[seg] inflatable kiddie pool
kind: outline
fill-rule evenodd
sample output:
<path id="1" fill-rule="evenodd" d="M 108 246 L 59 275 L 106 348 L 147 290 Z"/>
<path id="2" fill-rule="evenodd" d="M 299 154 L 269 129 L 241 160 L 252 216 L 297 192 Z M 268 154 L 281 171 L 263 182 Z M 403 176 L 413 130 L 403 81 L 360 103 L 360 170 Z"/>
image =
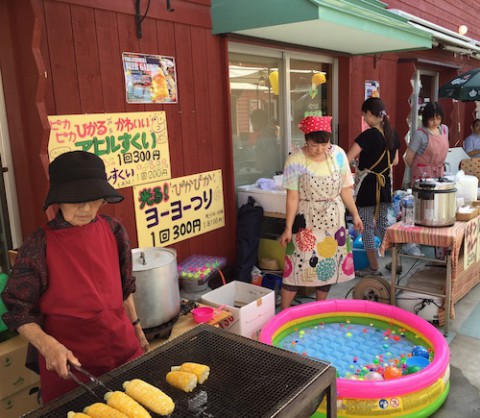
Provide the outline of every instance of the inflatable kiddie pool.
<path id="1" fill-rule="evenodd" d="M 259 338 L 261 342 L 294 351 L 301 355 L 325 359 L 317 356 L 317 350 L 320 345 L 328 354 L 337 355 L 336 359 L 328 359 L 337 370 L 337 413 L 339 418 L 356 417 L 370 418 L 374 416 L 423 418 L 431 415 L 444 403 L 449 391 L 449 350 L 448 345 L 442 334 L 428 322 L 409 312 L 394 306 L 362 300 L 329 300 L 308 303 L 286 309 L 279 313 L 263 327 Z M 426 352 L 426 366 L 418 367 L 410 360 L 417 360 L 418 356 L 392 354 L 398 344 L 410 344 L 413 349 Z M 372 376 L 378 376 L 378 371 L 386 372 L 386 368 L 400 370 L 404 372 L 381 380 L 367 380 Z M 371 351 L 372 359 L 365 364 L 357 363 L 362 354 L 357 357 L 357 350 Z M 326 417 L 325 399 L 312 417 Z M 328 335 L 332 336 L 336 333 L 336 337 L 330 339 L 335 346 L 328 347 Z M 369 337 L 377 341 L 372 346 L 368 342 Z M 345 372 L 339 375 L 339 368 Z M 413 365 L 407 368 L 409 362 Z"/>

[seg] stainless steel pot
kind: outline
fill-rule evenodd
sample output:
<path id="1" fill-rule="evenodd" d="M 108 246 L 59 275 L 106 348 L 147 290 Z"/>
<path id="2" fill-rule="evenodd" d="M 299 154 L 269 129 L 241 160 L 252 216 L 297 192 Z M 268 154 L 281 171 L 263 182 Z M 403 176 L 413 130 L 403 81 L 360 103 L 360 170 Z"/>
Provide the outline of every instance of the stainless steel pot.
<path id="1" fill-rule="evenodd" d="M 172 249 L 168 249 L 152 247 L 152 248 L 132 249 L 133 267 L 133 273 L 136 278 L 136 283 L 137 289 L 133 296 L 135 303 L 138 316 L 141 320 L 142 328 L 146 329 L 160 326 L 175 318 L 180 313 L 180 300 L 178 276 L 176 256 L 176 251 Z"/>
<path id="2" fill-rule="evenodd" d="M 431 178 L 416 180 L 412 189 L 415 200 L 415 225 L 434 227 L 441 227 L 450 226 L 455 223 L 456 211 L 456 190 L 454 182 L 443 178 L 435 179 Z"/>

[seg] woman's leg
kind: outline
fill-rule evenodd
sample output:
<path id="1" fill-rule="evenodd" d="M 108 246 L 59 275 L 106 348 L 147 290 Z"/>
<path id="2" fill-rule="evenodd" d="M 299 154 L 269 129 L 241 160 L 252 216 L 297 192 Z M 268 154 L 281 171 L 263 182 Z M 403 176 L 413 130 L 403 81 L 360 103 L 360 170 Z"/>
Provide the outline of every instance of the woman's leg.
<path id="1" fill-rule="evenodd" d="M 359 207 L 358 210 L 363 223 L 364 229 L 362 236 L 363 243 L 369 263 L 370 269 L 376 271 L 378 268 L 378 263 L 376 251 L 375 238 L 374 230 L 375 230 L 374 218 L 375 208 L 374 206 L 369 206 L 367 207 Z"/>
<path id="2" fill-rule="evenodd" d="M 388 210 L 391 205 L 391 203 L 382 202 L 381 204 L 380 202 L 379 213 L 379 218 L 377 222 L 377 228 L 379 235 L 379 236 L 382 241 L 385 235 L 385 234 L 388 227 Z"/>
<path id="3" fill-rule="evenodd" d="M 287 285 L 283 284 L 281 290 L 281 308 L 282 310 L 291 306 L 291 304 L 297 293 L 299 287 L 295 286 Z"/>
<path id="4" fill-rule="evenodd" d="M 316 292 L 316 301 L 319 301 L 326 300 L 331 286 L 330 285 L 326 285 L 324 286 L 319 286 L 315 288 Z"/>

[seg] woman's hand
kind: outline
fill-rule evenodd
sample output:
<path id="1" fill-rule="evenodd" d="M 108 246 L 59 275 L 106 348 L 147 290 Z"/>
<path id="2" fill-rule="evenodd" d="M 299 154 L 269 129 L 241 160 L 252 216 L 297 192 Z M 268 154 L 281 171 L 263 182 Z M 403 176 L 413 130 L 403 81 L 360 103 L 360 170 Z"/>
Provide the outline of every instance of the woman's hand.
<path id="1" fill-rule="evenodd" d="M 353 221 L 354 229 L 360 231 L 358 232 L 363 233 L 364 228 L 363 227 L 363 223 L 359 215 L 358 214 L 354 216 L 353 217 Z"/>
<path id="2" fill-rule="evenodd" d="M 79 361 L 72 352 L 57 340 L 53 337 L 49 337 L 48 341 L 42 350 L 42 355 L 45 357 L 47 370 L 56 372 L 61 378 L 67 379 L 69 370 L 68 363 L 74 364 L 78 366 L 82 366 Z"/>
<path id="3" fill-rule="evenodd" d="M 291 242 L 292 238 L 292 230 L 289 228 L 285 228 L 285 229 L 280 238 L 279 241 L 282 246 L 286 247 L 287 243 Z"/>
<path id="4" fill-rule="evenodd" d="M 143 349 L 144 353 L 148 352 L 149 348 L 149 343 L 140 324 L 138 324 L 133 328 L 135 328 L 135 332 L 140 344 L 142 349 Z"/>
<path id="5" fill-rule="evenodd" d="M 404 155 L 404 160 L 406 164 L 410 167 L 411 167 L 415 158 L 416 154 L 416 153 L 411 150 L 407 148 L 406 152 Z"/>

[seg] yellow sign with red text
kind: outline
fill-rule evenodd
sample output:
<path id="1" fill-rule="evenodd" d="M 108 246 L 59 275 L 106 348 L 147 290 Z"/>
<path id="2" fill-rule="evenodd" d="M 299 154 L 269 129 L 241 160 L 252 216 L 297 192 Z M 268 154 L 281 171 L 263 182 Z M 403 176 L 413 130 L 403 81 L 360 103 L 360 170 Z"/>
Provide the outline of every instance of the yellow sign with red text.
<path id="1" fill-rule="evenodd" d="M 161 180 L 169 179 L 171 175 L 166 119 L 164 111 L 150 112 L 70 115 L 54 115 L 48 117 L 51 128 L 48 147 L 50 162 L 65 152 L 80 150 L 93 153 L 102 158 L 106 167 L 107 177 L 111 185 L 118 189 Z"/>

